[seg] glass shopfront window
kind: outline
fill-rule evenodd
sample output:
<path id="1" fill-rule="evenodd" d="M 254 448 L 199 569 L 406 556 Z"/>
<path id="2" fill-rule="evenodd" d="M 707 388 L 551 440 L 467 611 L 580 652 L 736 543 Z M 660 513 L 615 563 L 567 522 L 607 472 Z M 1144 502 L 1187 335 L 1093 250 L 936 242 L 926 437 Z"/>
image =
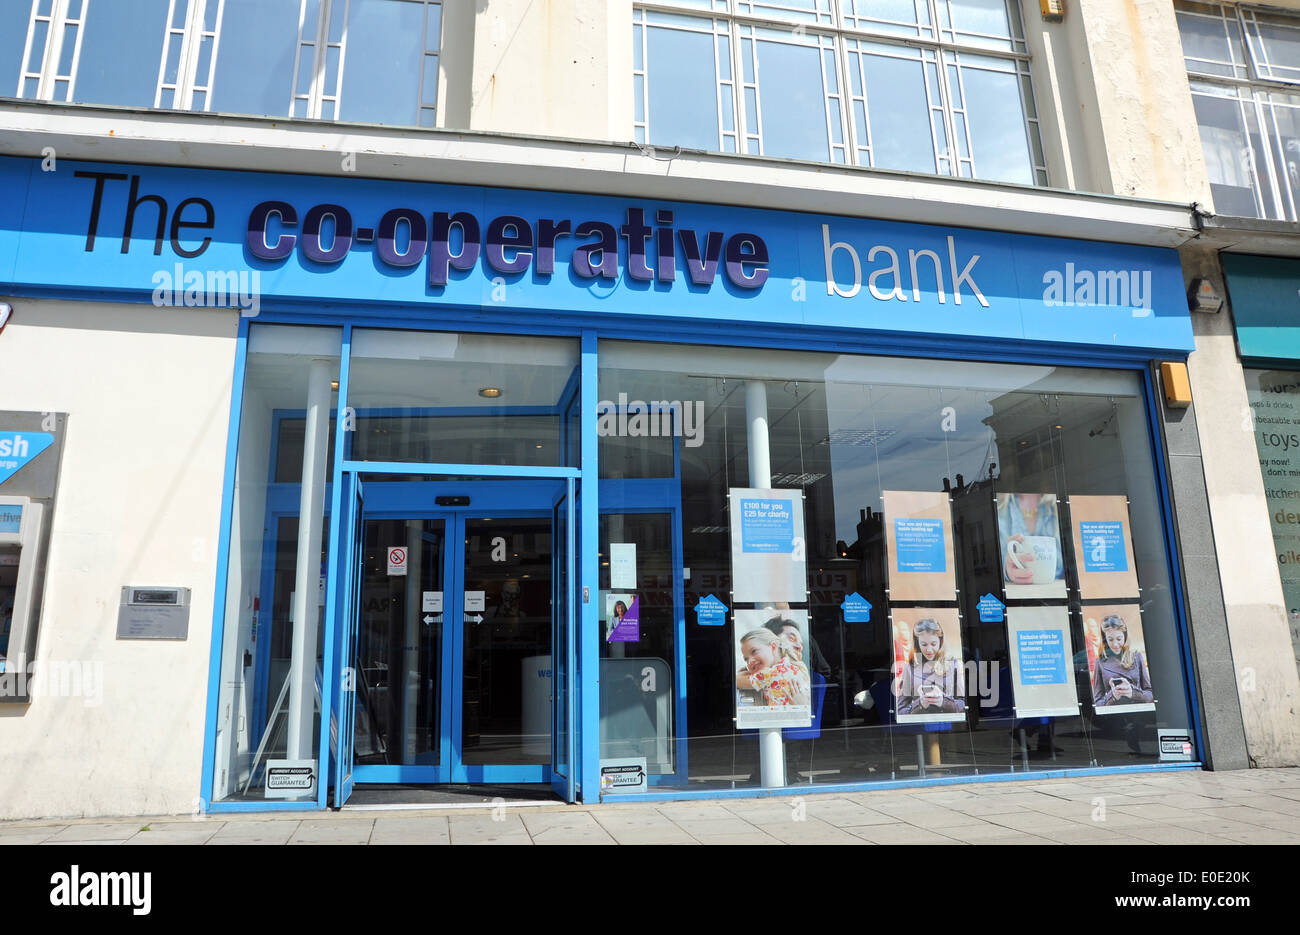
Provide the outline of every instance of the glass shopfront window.
<path id="1" fill-rule="evenodd" d="M 761 785 L 759 728 L 780 724 L 787 783 L 803 785 L 1157 763 L 1159 729 L 1188 729 L 1189 711 L 1142 381 L 1136 372 L 604 341 L 599 344 L 601 711 L 601 761 L 645 757 L 652 787 L 716 789 Z"/>
<path id="2" fill-rule="evenodd" d="M 348 403 L 357 422 L 349 440 L 349 460 L 455 464 L 576 466 L 578 441 L 571 413 L 577 399 L 579 343 L 571 339 L 358 329 L 353 333 Z"/>
<path id="3" fill-rule="evenodd" d="M 342 329 L 253 324 L 249 329 L 247 361 L 242 397 L 227 578 L 212 801 L 270 799 L 314 802 L 323 769 L 319 740 L 325 572 L 328 547 L 329 453 L 332 449 Z M 288 457 L 294 469 L 290 475 L 267 472 L 274 454 Z M 296 450 L 283 449 L 286 425 L 297 426 Z M 268 786 L 268 775 L 279 774 Z"/>

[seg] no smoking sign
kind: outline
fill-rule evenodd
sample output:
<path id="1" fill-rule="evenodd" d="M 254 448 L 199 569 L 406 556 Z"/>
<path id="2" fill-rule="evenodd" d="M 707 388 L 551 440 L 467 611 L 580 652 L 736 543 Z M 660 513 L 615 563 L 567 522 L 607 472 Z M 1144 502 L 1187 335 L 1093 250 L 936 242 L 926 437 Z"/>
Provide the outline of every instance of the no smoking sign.
<path id="1" fill-rule="evenodd" d="M 404 577 L 407 573 L 407 550 L 403 547 L 389 547 L 387 550 L 387 571 L 388 575 L 392 576 L 396 575 Z"/>

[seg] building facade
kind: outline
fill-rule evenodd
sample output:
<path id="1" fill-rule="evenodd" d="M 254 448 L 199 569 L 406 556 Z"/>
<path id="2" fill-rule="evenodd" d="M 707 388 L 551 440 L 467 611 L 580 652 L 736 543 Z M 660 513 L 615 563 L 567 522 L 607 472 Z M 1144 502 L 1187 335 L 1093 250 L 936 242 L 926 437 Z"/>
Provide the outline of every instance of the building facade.
<path id="1" fill-rule="evenodd" d="M 103 0 L 23 0 L 0 11 L 0 593 L 5 597 L 2 817 L 340 807 L 382 787 L 541 785 L 563 801 L 760 794 L 1107 771 L 1295 765 L 1300 759 L 1300 686 L 1288 523 L 1298 347 L 1285 304 L 1298 294 L 1289 117 L 1300 9 L 1157 2 L 1028 5 L 1010 0 L 664 0 L 658 3 L 388 0 L 146 0 L 127 16 Z"/>

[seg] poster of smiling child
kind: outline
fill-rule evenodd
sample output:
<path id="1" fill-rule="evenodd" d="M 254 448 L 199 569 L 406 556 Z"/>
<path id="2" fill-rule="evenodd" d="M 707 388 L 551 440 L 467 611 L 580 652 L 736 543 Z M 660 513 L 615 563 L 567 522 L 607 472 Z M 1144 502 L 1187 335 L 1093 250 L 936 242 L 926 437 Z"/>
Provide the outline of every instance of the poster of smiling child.
<path id="1" fill-rule="evenodd" d="M 805 648 L 808 644 L 808 615 L 806 610 L 760 609 L 756 610 L 737 610 L 734 615 L 734 644 L 736 648 L 735 688 L 736 692 L 736 724 L 739 729 L 771 727 L 806 727 L 810 725 L 812 692 L 809 666 L 805 658 Z"/>

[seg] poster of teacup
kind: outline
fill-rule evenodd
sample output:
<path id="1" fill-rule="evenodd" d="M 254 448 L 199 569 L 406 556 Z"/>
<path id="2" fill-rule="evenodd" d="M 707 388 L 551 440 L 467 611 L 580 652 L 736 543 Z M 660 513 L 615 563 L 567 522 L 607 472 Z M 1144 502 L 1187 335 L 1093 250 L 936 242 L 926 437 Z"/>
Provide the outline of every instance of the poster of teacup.
<path id="1" fill-rule="evenodd" d="M 965 676 L 959 613 L 956 608 L 894 608 L 891 619 L 894 636 L 894 674 L 893 687 L 896 720 L 898 724 L 961 721 L 965 719 L 966 701 Z"/>
<path id="2" fill-rule="evenodd" d="M 805 541 L 803 492 L 798 489 L 772 489 L 732 488 L 729 492 L 733 600 L 739 602 L 766 603 L 800 603 L 807 600 L 806 545 Z"/>
<path id="3" fill-rule="evenodd" d="M 1134 558 L 1128 504 L 1125 495 L 1111 496 L 1070 496 L 1069 502 L 1073 531 L 1074 551 L 1081 595 L 1083 599 L 1103 599 L 1136 598 L 1140 594 Z"/>
<path id="4" fill-rule="evenodd" d="M 805 656 L 808 639 L 808 615 L 806 610 L 789 610 L 760 609 L 734 611 L 734 642 L 736 654 L 736 725 L 738 729 L 773 727 L 808 727 L 812 718 L 812 689 L 809 662 Z"/>
<path id="5" fill-rule="evenodd" d="M 606 592 L 606 642 L 635 642 L 640 639 L 639 624 L 639 598 L 636 594 Z"/>
<path id="6" fill-rule="evenodd" d="M 1057 498 L 1055 494 L 1033 494 L 1001 493 L 996 499 L 1000 546 L 1000 560 L 1005 596 L 1010 599 L 1026 599 L 1066 597 L 1066 587 Z"/>
<path id="7" fill-rule="evenodd" d="M 947 492 L 911 491 L 887 491 L 883 492 L 888 562 L 888 585 L 890 601 L 947 601 L 956 599 L 956 583 L 950 500 Z"/>
<path id="8" fill-rule="evenodd" d="M 1082 607 L 1083 627 L 1090 677 L 1092 701 L 1096 714 L 1133 713 L 1155 710 L 1155 699 L 1148 665 L 1139 605 L 1134 603 L 1107 605 L 1086 605 Z"/>
<path id="9" fill-rule="evenodd" d="M 1065 605 L 1032 607 L 1010 607 L 1007 611 L 1007 624 L 1015 716 L 1019 718 L 1078 715 L 1080 710 L 1074 674 L 1074 655 L 1068 610 Z"/>

